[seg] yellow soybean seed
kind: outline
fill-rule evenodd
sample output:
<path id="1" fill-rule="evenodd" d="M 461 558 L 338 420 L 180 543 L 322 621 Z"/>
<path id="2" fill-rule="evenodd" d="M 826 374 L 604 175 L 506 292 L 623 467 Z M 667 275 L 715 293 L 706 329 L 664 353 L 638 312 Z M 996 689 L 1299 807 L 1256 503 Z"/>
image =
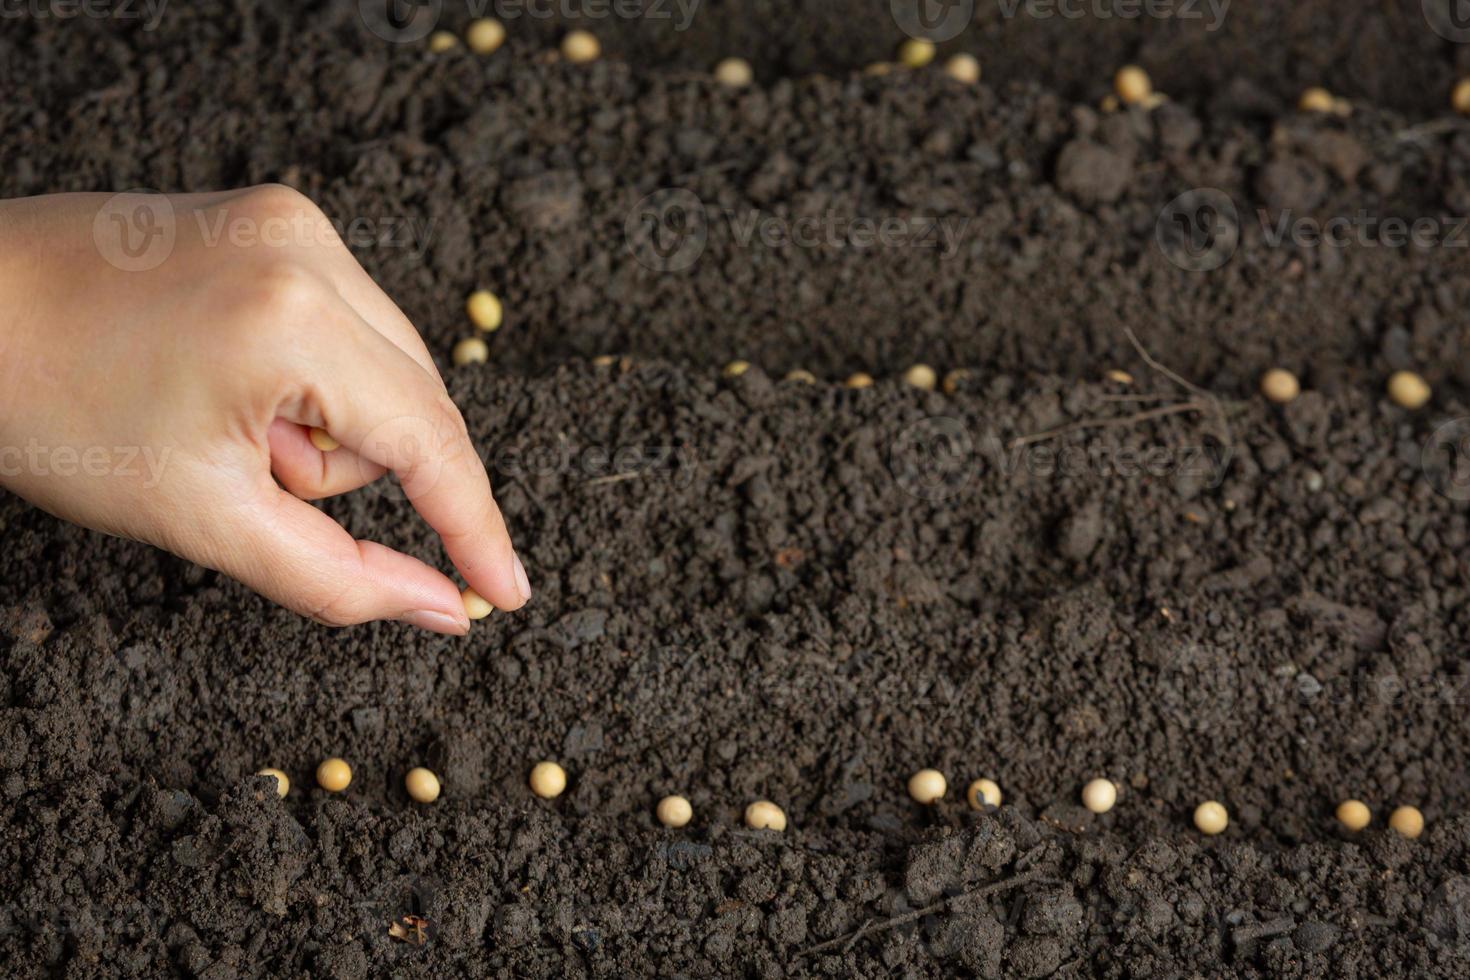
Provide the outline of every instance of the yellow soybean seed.
<path id="1" fill-rule="evenodd" d="M 730 57 L 719 62 L 715 67 L 713 74 L 716 80 L 725 85 L 734 88 L 742 88 L 750 85 L 753 80 L 753 70 L 750 64 L 742 58 Z"/>
<path id="2" fill-rule="evenodd" d="M 910 38 L 902 43 L 898 50 L 898 58 L 901 63 L 910 68 L 921 68 L 932 62 L 936 53 L 935 45 L 931 41 L 915 38 Z"/>
<path id="3" fill-rule="evenodd" d="M 1314 86 L 1303 91 L 1298 102 L 1298 109 L 1305 112 L 1330 113 L 1336 111 L 1336 101 L 1328 90 L 1319 86 Z"/>
<path id="4" fill-rule="evenodd" d="M 687 825 L 692 818 L 692 806 L 686 798 L 678 795 L 669 795 L 660 800 L 656 808 L 657 819 L 666 827 L 677 828 Z"/>
<path id="5" fill-rule="evenodd" d="M 1413 371 L 1402 370 L 1392 373 L 1387 384 L 1387 392 L 1391 400 L 1396 404 L 1407 409 L 1414 410 L 1420 408 L 1430 400 L 1432 391 L 1425 379 Z"/>
<path id="6" fill-rule="evenodd" d="M 1224 831 L 1228 825 L 1228 813 L 1225 807 L 1217 801 L 1210 800 L 1199 804 L 1193 813 L 1193 820 L 1196 827 L 1203 833 L 1207 835 L 1216 835 Z"/>
<path id="7" fill-rule="evenodd" d="M 501 47 L 506 37 L 506 31 L 501 22 L 493 18 L 481 18 L 474 21 L 468 26 L 465 37 L 468 47 L 477 54 L 490 54 Z"/>
<path id="8" fill-rule="evenodd" d="M 1403 837 L 1410 839 L 1418 838 L 1422 834 L 1425 822 L 1422 813 L 1416 808 L 1412 806 L 1400 806 L 1393 811 L 1389 818 L 1389 826 Z"/>
<path id="9" fill-rule="evenodd" d="M 751 366 L 748 361 L 740 360 L 734 360 L 725 365 L 722 371 L 722 375 L 726 378 L 731 379 L 739 377 L 747 372 Z"/>
<path id="10" fill-rule="evenodd" d="M 574 63 L 586 63 L 596 60 L 601 54 L 600 43 L 596 37 L 586 30 L 578 29 L 570 32 L 562 39 L 560 51 L 563 57 L 567 60 Z"/>
<path id="11" fill-rule="evenodd" d="M 945 62 L 944 71 L 949 77 L 963 84 L 975 84 L 981 79 L 981 67 L 977 58 L 967 53 L 960 53 L 952 56 Z"/>
<path id="12" fill-rule="evenodd" d="M 1114 90 L 1119 100 L 1125 104 L 1140 104 L 1149 98 L 1153 91 L 1152 83 L 1149 76 L 1140 66 L 1128 65 L 1119 69 L 1114 78 Z"/>
<path id="13" fill-rule="evenodd" d="M 340 447 L 340 443 L 324 429 L 313 426 L 309 433 L 309 438 L 314 447 L 323 452 L 330 452 Z"/>
<path id="14" fill-rule="evenodd" d="M 499 328 L 502 322 L 503 310 L 501 302 L 497 296 L 490 291 L 481 289 L 471 293 L 466 302 L 466 313 L 476 328 L 484 332 L 492 332 Z"/>
<path id="15" fill-rule="evenodd" d="M 480 620 L 489 616 L 494 610 L 493 605 L 479 594 L 473 588 L 466 587 L 461 592 L 462 603 L 467 617 L 472 620 Z"/>
<path id="16" fill-rule="evenodd" d="M 437 776 L 431 771 L 422 767 L 417 767 L 408 771 L 405 777 L 405 788 L 409 796 L 417 802 L 425 804 L 434 802 L 439 797 L 441 790 L 441 785 Z"/>
<path id="17" fill-rule="evenodd" d="M 1086 808 L 1094 813 L 1101 814 L 1107 812 L 1115 805 L 1117 797 L 1117 789 L 1114 783 L 1106 779 L 1099 778 L 1089 782 L 1084 786 L 1081 796 L 1083 804 Z"/>
<path id="18" fill-rule="evenodd" d="M 316 771 L 316 779 L 320 787 L 330 792 L 341 792 L 347 788 L 352 778 L 352 770 L 346 761 L 338 757 L 331 757 L 320 763 Z"/>
<path id="19" fill-rule="evenodd" d="M 279 769 L 266 767 L 258 771 L 256 775 L 263 776 L 269 776 L 274 778 L 276 782 L 276 791 L 278 796 L 284 797 L 288 794 L 290 786 L 290 782 L 286 773 Z"/>
<path id="20" fill-rule="evenodd" d="M 1451 99 L 1451 105 L 1455 112 L 1470 115 L 1470 78 L 1466 78 L 1459 81 L 1452 90 Z"/>
<path id="21" fill-rule="evenodd" d="M 812 385 L 816 383 L 817 379 L 812 373 L 803 369 L 794 369 L 786 374 L 784 380 L 790 382 Z"/>
<path id="22" fill-rule="evenodd" d="M 747 827 L 753 829 L 767 829 L 779 832 L 784 831 L 787 825 L 787 819 L 782 809 L 770 801 L 760 800 L 748 805 L 743 816 Z"/>
<path id="23" fill-rule="evenodd" d="M 904 372 L 903 377 L 904 382 L 914 387 L 926 390 L 934 390 L 937 383 L 937 376 L 934 369 L 925 364 L 920 363 L 912 366 Z"/>
<path id="24" fill-rule="evenodd" d="M 1337 820 L 1349 831 L 1359 831 L 1367 827 L 1371 820 L 1371 813 L 1368 807 L 1360 801 L 1353 799 L 1342 802 L 1337 808 L 1335 814 Z"/>
<path id="25" fill-rule="evenodd" d="M 1300 384 L 1297 378 L 1292 372 L 1279 368 L 1274 368 L 1264 373 L 1260 382 L 1260 391 L 1270 401 L 1277 404 L 1286 404 L 1296 399 L 1300 393 Z"/>
<path id="26" fill-rule="evenodd" d="M 552 799 L 558 796 L 565 790 L 567 783 L 567 774 L 561 766 L 552 761 L 543 761 L 536 764 L 531 771 L 529 778 L 529 786 L 535 794 L 544 799 Z"/>
<path id="27" fill-rule="evenodd" d="M 451 50 L 458 46 L 458 39 L 449 31 L 436 31 L 428 38 L 428 46 L 430 51 L 436 53 L 443 53 Z"/>
<path id="28" fill-rule="evenodd" d="M 845 383 L 845 386 L 852 389 L 863 389 L 871 387 L 874 383 L 873 378 L 868 374 L 864 372 L 856 372 L 848 377 Z"/>
<path id="29" fill-rule="evenodd" d="M 485 363 L 488 359 L 488 346 L 482 339 L 475 337 L 460 340 L 452 350 L 452 361 L 457 367 L 473 363 Z"/>
<path id="30" fill-rule="evenodd" d="M 934 803 L 945 795 L 947 788 L 947 782 L 943 774 L 936 770 L 926 768 L 915 772 L 908 781 L 908 793 L 915 801 L 926 805 Z"/>
<path id="31" fill-rule="evenodd" d="M 966 792 L 967 800 L 972 809 L 981 810 L 987 807 L 1000 807 L 1003 797 L 998 784 L 988 778 L 975 779 Z"/>

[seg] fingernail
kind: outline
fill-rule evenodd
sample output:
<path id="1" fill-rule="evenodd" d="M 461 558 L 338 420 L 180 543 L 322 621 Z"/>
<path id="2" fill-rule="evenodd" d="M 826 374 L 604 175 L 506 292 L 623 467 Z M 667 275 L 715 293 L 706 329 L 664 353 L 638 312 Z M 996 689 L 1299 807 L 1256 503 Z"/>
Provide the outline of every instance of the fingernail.
<path id="1" fill-rule="evenodd" d="M 413 610 L 401 616 L 400 620 L 416 627 L 443 634 L 463 636 L 469 631 L 465 624 L 448 614 L 433 610 Z"/>
<path id="2" fill-rule="evenodd" d="M 518 590 L 523 600 L 529 600 L 531 596 L 531 589 L 526 572 L 521 560 L 517 554 L 513 553 L 513 566 L 514 574 Z"/>

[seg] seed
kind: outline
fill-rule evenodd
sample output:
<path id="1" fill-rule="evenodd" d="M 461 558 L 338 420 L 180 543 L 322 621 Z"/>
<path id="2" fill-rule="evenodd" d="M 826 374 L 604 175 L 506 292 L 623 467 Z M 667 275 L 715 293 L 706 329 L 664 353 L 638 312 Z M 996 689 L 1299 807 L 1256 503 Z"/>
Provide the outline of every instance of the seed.
<path id="1" fill-rule="evenodd" d="M 845 383 L 846 387 L 854 389 L 862 389 L 871 387 L 874 382 L 873 378 L 868 374 L 864 372 L 856 372 L 847 378 Z"/>
<path id="2" fill-rule="evenodd" d="M 898 50 L 899 61 L 909 68 L 920 68 L 929 64 L 935 56 L 936 51 L 935 46 L 932 42 L 923 39 L 911 38 L 901 44 Z"/>
<path id="3" fill-rule="evenodd" d="M 1337 808 L 1335 814 L 1337 820 L 1347 829 L 1351 831 L 1360 831 L 1368 825 L 1371 819 L 1371 814 L 1368 807 L 1359 800 L 1351 799 L 1341 803 Z"/>
<path id="4" fill-rule="evenodd" d="M 467 617 L 472 620 L 478 620 L 486 618 L 494 609 L 493 605 L 471 588 L 467 587 L 461 591 L 462 601 Z"/>
<path id="5" fill-rule="evenodd" d="M 324 789 L 330 792 L 341 792 L 347 788 L 352 778 L 352 772 L 347 762 L 339 757 L 332 757 L 321 762 L 316 771 L 316 778 L 319 785 Z"/>
<path id="6" fill-rule="evenodd" d="M 1195 809 L 1193 817 L 1195 826 L 1203 833 L 1207 835 L 1215 835 L 1224 831 L 1228 824 L 1228 813 L 1225 807 L 1217 801 L 1210 800 L 1202 803 Z"/>
<path id="7" fill-rule="evenodd" d="M 794 369 L 786 374 L 784 380 L 791 382 L 806 384 L 815 384 L 817 380 L 815 376 L 810 372 L 803 369 Z"/>
<path id="8" fill-rule="evenodd" d="M 1390 827 L 1405 838 L 1414 839 L 1420 836 L 1424 828 L 1424 818 L 1422 814 L 1417 808 L 1410 806 L 1402 806 L 1395 809 L 1389 817 L 1389 823 Z"/>
<path id="9" fill-rule="evenodd" d="M 678 795 L 669 795 L 660 800 L 656 808 L 657 819 L 666 827 L 677 828 L 687 825 L 692 817 L 692 806 L 686 798 Z"/>
<path id="10" fill-rule="evenodd" d="M 608 367 L 614 365 L 617 361 L 617 355 L 604 354 L 594 357 L 592 361 L 593 365 L 597 367 Z"/>
<path id="11" fill-rule="evenodd" d="M 585 30 L 578 29 L 570 32 L 564 37 L 561 43 L 561 52 L 564 58 L 573 63 L 586 63 L 597 59 L 600 55 L 600 43 L 594 35 Z"/>
<path id="12" fill-rule="evenodd" d="M 945 795 L 947 788 L 947 782 L 942 773 L 933 769 L 922 769 L 913 774 L 908 781 L 908 792 L 915 801 L 926 805 L 934 803 Z"/>
<path id="13" fill-rule="evenodd" d="M 1470 114 L 1470 78 L 1466 78 L 1459 81 L 1453 89 L 1451 97 L 1451 106 L 1457 112 L 1463 114 Z"/>
<path id="14" fill-rule="evenodd" d="M 458 44 L 458 39 L 449 31 L 436 31 L 429 37 L 428 45 L 430 52 L 441 53 L 454 49 Z"/>
<path id="15" fill-rule="evenodd" d="M 1002 794 L 998 785 L 993 780 L 982 778 L 972 782 L 965 795 L 972 809 L 981 810 L 987 807 L 1000 807 L 1002 800 Z"/>
<path id="16" fill-rule="evenodd" d="M 863 74 L 868 76 L 879 77 L 885 76 L 892 73 L 894 66 L 892 63 L 884 62 L 877 62 L 866 66 L 863 70 Z"/>
<path id="17" fill-rule="evenodd" d="M 437 776 L 427 768 L 417 767 L 408 771 L 405 776 L 405 787 L 410 797 L 417 802 L 425 804 L 434 802 L 440 795 L 441 785 Z"/>
<path id="18" fill-rule="evenodd" d="M 1131 374 L 1120 369 L 1110 369 L 1105 373 L 1105 377 L 1109 380 L 1119 384 L 1128 385 L 1132 385 L 1135 380 Z"/>
<path id="19" fill-rule="evenodd" d="M 485 363 L 488 358 L 488 347 L 484 341 L 477 337 L 471 337 L 459 341 L 452 350 L 452 361 L 457 367 L 472 363 Z"/>
<path id="20" fill-rule="evenodd" d="M 1430 386 L 1421 376 L 1414 372 L 1403 370 L 1392 373 L 1387 384 L 1387 391 L 1391 400 L 1400 406 L 1412 410 L 1420 408 L 1429 401 L 1432 393 Z"/>
<path id="21" fill-rule="evenodd" d="M 746 373 L 749 369 L 751 365 L 747 361 L 741 360 L 734 360 L 725 365 L 721 372 L 723 376 L 730 379 L 737 378 Z"/>
<path id="22" fill-rule="evenodd" d="M 751 65 L 742 58 L 730 57 L 721 61 L 716 65 L 713 73 L 716 80 L 725 85 L 736 88 L 741 88 L 750 85 L 753 80 L 753 71 Z"/>
<path id="23" fill-rule="evenodd" d="M 567 776 L 565 770 L 555 762 L 543 761 L 537 763 L 531 771 L 529 779 L 530 787 L 536 795 L 544 799 L 553 799 L 563 792 L 567 783 Z"/>
<path id="24" fill-rule="evenodd" d="M 911 386 L 925 390 L 934 390 L 937 382 L 937 375 L 933 368 L 921 363 L 912 366 L 903 374 L 903 380 Z"/>
<path id="25" fill-rule="evenodd" d="M 502 23 L 493 18 L 481 18 L 471 22 L 466 31 L 466 41 L 470 49 L 477 54 L 490 54 L 503 45 L 507 33 Z"/>
<path id="26" fill-rule="evenodd" d="M 309 438 L 312 444 L 319 450 L 323 452 L 330 452 L 340 447 L 340 443 L 328 433 L 325 429 L 314 427 L 309 431 Z"/>
<path id="27" fill-rule="evenodd" d="M 1313 86 L 1303 91 L 1299 99 L 1298 106 L 1300 111 L 1324 113 L 1334 112 L 1336 108 L 1335 100 L 1329 91 L 1322 87 Z"/>
<path id="28" fill-rule="evenodd" d="M 969 370 L 960 368 L 948 372 L 943 379 L 941 386 L 944 393 L 954 395 L 972 374 Z"/>
<path id="29" fill-rule="evenodd" d="M 944 65 L 944 71 L 951 78 L 963 84 L 976 84 L 981 78 L 981 66 L 977 58 L 967 53 L 958 53 L 949 58 Z"/>
<path id="30" fill-rule="evenodd" d="M 269 767 L 258 770 L 257 775 L 274 777 L 276 781 L 276 791 L 279 797 L 284 797 L 289 793 L 290 783 L 287 774 L 281 770 Z"/>
<path id="31" fill-rule="evenodd" d="M 1286 404 L 1296 399 L 1300 393 L 1300 383 L 1294 374 L 1282 368 L 1274 368 L 1264 373 L 1260 382 L 1260 390 L 1269 401 L 1279 404 Z"/>
<path id="32" fill-rule="evenodd" d="M 466 313 L 477 329 L 486 332 L 493 332 L 501 326 L 503 314 L 502 305 L 498 297 L 490 291 L 481 289 L 471 293 L 466 302 Z"/>
<path id="33" fill-rule="evenodd" d="M 778 806 L 771 802 L 764 800 L 760 800 L 750 804 L 745 810 L 744 819 L 747 827 L 758 830 L 767 829 L 779 832 L 786 830 L 787 822 L 785 814 Z"/>
<path id="34" fill-rule="evenodd" d="M 1112 782 L 1106 779 L 1099 778 L 1089 782 L 1083 787 L 1081 798 L 1084 806 L 1089 810 L 1098 814 L 1107 813 L 1114 805 L 1117 798 L 1117 788 Z"/>
<path id="35" fill-rule="evenodd" d="M 1136 104 L 1144 102 L 1154 90 L 1149 76 L 1142 68 L 1135 65 L 1128 65 L 1119 69 L 1114 78 L 1114 88 L 1118 98 L 1125 104 Z"/>

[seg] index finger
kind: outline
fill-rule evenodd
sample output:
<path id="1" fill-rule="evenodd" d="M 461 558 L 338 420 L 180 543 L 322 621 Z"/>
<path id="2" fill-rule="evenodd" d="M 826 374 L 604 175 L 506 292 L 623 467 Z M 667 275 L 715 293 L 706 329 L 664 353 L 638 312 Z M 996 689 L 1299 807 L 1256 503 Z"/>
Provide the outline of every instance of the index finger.
<path id="1" fill-rule="evenodd" d="M 507 527 L 492 494 L 489 478 L 469 435 L 463 417 L 439 382 L 398 346 L 350 313 L 343 316 L 355 320 L 354 343 L 335 346 L 326 377 L 319 381 L 315 391 L 323 421 L 318 424 L 360 456 L 395 472 L 406 496 L 442 540 L 448 556 L 469 586 L 499 609 L 519 609 L 532 594 L 524 568 L 512 545 Z"/>

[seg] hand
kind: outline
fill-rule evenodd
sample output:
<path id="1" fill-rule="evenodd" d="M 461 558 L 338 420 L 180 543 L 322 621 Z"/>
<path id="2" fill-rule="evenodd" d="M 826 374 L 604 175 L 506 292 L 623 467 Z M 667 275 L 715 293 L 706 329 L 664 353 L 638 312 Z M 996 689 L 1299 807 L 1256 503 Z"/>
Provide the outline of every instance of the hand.
<path id="1" fill-rule="evenodd" d="M 234 577 L 282 605 L 333 626 L 393 618 L 443 633 L 464 634 L 469 625 L 458 588 L 448 577 L 418 560 L 373 542 L 358 541 L 307 500 L 345 493 L 393 471 L 467 584 L 500 609 L 518 609 L 531 592 L 465 425 L 415 328 L 355 261 L 322 213 L 305 197 L 287 188 L 269 186 L 234 192 L 167 196 L 72 194 L 0 202 L 0 484 L 58 516 L 98 530 L 149 542 Z M 323 453 L 308 437 L 313 426 L 328 432 L 342 447 Z"/>

